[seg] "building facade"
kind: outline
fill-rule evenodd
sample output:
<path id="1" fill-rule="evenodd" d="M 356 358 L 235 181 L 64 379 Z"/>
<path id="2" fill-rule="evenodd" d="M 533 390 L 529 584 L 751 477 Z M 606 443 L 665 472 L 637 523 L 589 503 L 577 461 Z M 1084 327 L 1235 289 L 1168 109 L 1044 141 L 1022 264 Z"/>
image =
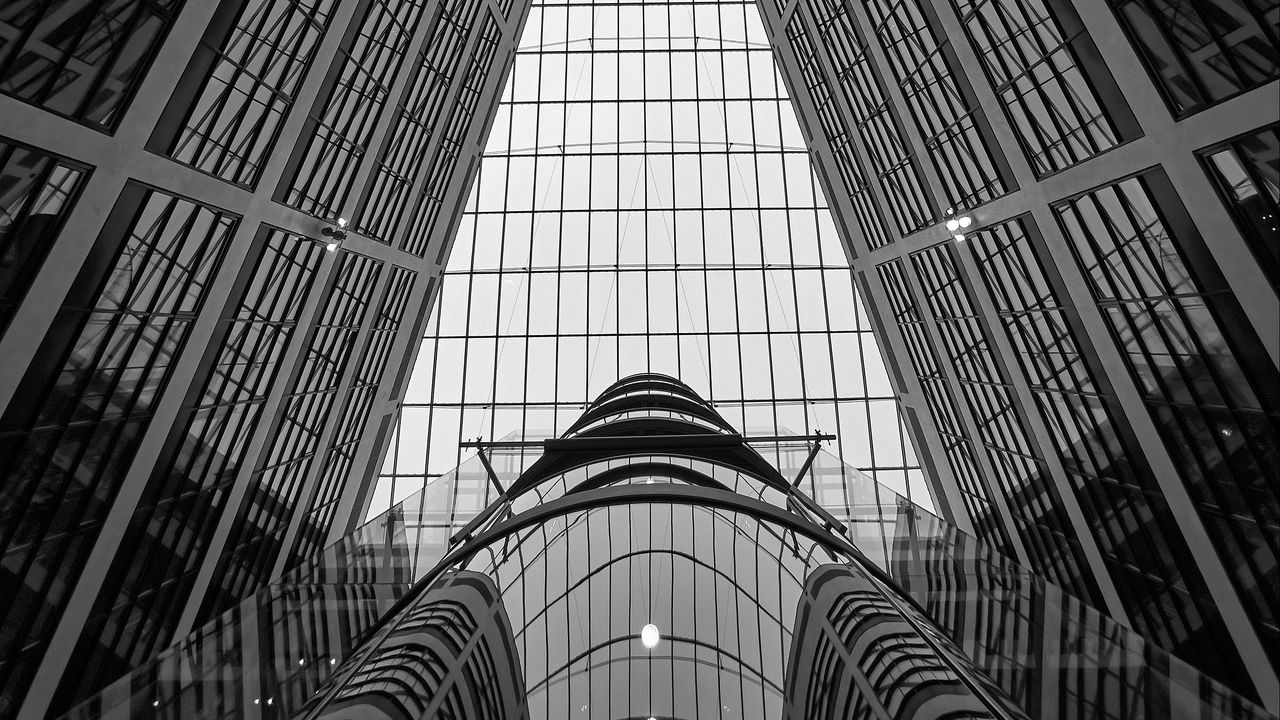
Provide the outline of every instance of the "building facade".
<path id="1" fill-rule="evenodd" d="M 483 441 L 471 468 L 450 478 L 461 485 L 493 485 L 497 498 L 477 511 L 450 519 L 443 543 L 421 538 L 436 519 L 411 519 L 417 499 L 398 504 L 257 596 L 72 711 L 73 720 L 180 717 L 559 718 L 884 718 L 920 720 L 962 717 L 1019 720 L 1180 718 L 1263 720 L 1265 712 L 1192 667 L 905 498 L 875 500 L 874 481 L 850 467 L 845 481 L 867 499 L 856 512 L 889 519 L 876 530 L 837 518 L 800 486 L 829 436 L 797 436 L 810 445 L 809 462 L 785 474 L 760 451 L 778 440 L 740 434 L 691 388 L 668 376 L 645 373 L 611 385 L 558 439 Z M 377 620 L 355 600 L 388 593 L 396 600 Z M 501 454 L 516 449 L 532 450 L 513 477 Z"/>
<path id="2" fill-rule="evenodd" d="M 365 428 L 387 415 L 416 321 L 423 316 L 507 67 L 525 6 L 481 1 L 96 2 L 6 2 L 0 12 L 0 159 L 3 169 L 0 371 L 3 578 L 0 582 L 0 717 L 62 711 L 223 611 L 350 527 L 355 492 L 375 453 Z"/>
<path id="3" fill-rule="evenodd" d="M 944 513 L 1055 583 L 1253 697 L 1276 697 L 1278 571 L 1280 328 L 1273 260 L 1277 239 L 1278 7 L 1248 0 L 1197 3 L 1028 0 L 877 0 L 855 3 L 797 0 L 760 4 L 814 156 L 887 355 Z"/>
<path id="4" fill-rule="evenodd" d="M 68 709 L 346 532 L 367 504 L 530 6 L 508 0 L 225 0 L 8 2 L 0 11 L 0 359 L 0 715 L 42 716 Z M 1280 641 L 1280 302 L 1277 295 L 1279 5 L 1263 0 L 1178 3 L 1153 0 L 761 0 L 756 7 L 885 365 L 910 440 L 943 517 L 1247 697 L 1275 704 Z"/>

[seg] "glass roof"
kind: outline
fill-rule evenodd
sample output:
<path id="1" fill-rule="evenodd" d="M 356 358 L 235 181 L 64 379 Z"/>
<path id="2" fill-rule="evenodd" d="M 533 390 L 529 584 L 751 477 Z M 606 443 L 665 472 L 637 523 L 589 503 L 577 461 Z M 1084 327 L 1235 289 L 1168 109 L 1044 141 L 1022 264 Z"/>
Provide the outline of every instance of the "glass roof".
<path id="1" fill-rule="evenodd" d="M 623 376 L 648 371 L 679 376 L 742 432 L 757 434 L 835 433 L 839 458 L 928 509 L 933 506 L 841 243 L 808 157 L 798 121 L 775 66 L 755 2 L 615 3 L 538 1 L 533 4 L 425 336 L 369 513 L 376 514 L 474 453 L 459 447 L 460 440 L 551 437 L 565 431 L 599 392 Z"/>

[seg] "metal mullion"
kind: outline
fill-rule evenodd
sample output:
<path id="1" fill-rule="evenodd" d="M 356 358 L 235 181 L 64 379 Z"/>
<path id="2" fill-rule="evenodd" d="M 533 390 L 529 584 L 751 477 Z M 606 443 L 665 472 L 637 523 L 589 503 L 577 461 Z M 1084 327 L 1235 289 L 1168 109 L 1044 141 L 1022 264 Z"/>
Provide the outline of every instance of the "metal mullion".
<path id="1" fill-rule="evenodd" d="M 670 155 L 672 163 L 671 184 L 670 191 L 672 224 L 669 230 L 669 238 L 672 248 L 672 263 L 674 318 L 674 325 L 676 341 L 676 360 L 677 376 L 684 377 L 683 357 L 681 351 L 681 315 L 679 311 L 680 301 L 683 293 L 679 259 L 678 217 L 679 207 L 677 200 L 677 176 L 675 160 L 677 156 L 675 144 L 676 136 L 674 117 L 676 110 L 676 98 L 670 97 L 668 104 L 669 131 L 673 142 Z M 674 55 L 676 51 L 672 47 L 667 53 L 668 88 L 675 82 Z M 667 35 L 670 39 L 673 35 L 671 21 L 672 5 L 666 5 L 664 14 L 666 18 Z M 673 670 L 670 690 L 673 700 L 675 696 L 674 667 Z M 707 364 L 708 395 L 711 390 L 711 370 Z M 689 334 L 695 350 L 700 352 L 695 335 Z M 700 155 L 695 152 L 689 155 L 697 160 L 700 166 Z M 674 590 L 674 563 L 671 563 L 672 585 Z M 686 310 L 691 312 L 684 294 Z M 705 253 L 701 262 L 706 263 Z M 674 96 L 675 92 L 671 90 L 668 94 Z M 671 614 L 674 616 L 674 605 Z M 704 305 L 706 304 L 704 290 Z"/>
<path id="2" fill-rule="evenodd" d="M 745 396 L 746 392 L 744 385 L 746 381 L 743 370 L 742 353 L 742 326 L 739 305 L 737 301 L 737 254 L 734 242 L 730 242 L 730 254 L 731 262 L 735 270 L 732 274 L 734 293 L 735 340 L 737 345 L 738 386 Z M 725 156 L 725 163 L 729 220 L 731 235 L 733 231 L 734 223 L 733 215 L 734 205 L 732 195 L 732 173 L 730 169 L 731 159 L 730 153 L 726 151 Z M 727 87 L 723 58 L 724 51 L 722 47 L 714 51 L 719 55 L 720 80 L 722 93 Z M 727 105 L 721 113 L 726 140 L 730 134 L 726 115 Z M 720 14 L 715 12 L 717 32 L 720 27 Z M 742 405 L 743 423 L 747 422 L 745 405 Z M 696 16 L 695 12 L 694 22 L 695 36 L 698 36 Z M 708 297 L 708 307 L 711 301 Z M 703 95 L 699 92 L 699 99 Z M 721 36 L 718 31 L 717 37 Z"/>
<path id="3" fill-rule="evenodd" d="M 752 144 L 751 153 L 756 207 L 749 210 L 754 216 L 761 257 L 760 282 L 764 307 L 765 341 L 770 353 L 770 392 L 774 401 L 771 405 L 774 427 L 779 425 L 777 397 L 778 391 L 775 369 L 772 357 L 774 342 L 774 333 L 769 310 L 769 281 L 767 265 L 764 260 L 766 253 L 762 226 L 760 221 L 763 204 L 760 188 L 760 173 L 759 152 L 755 145 L 755 107 L 753 102 L 748 102 L 748 115 L 750 119 L 752 131 Z M 799 356 L 799 336 L 795 339 L 798 368 L 800 372 L 802 395 L 806 394 L 807 385 L 804 380 L 803 365 Z M 751 86 L 751 68 L 749 52 L 745 58 L 747 86 Z M 780 168 L 783 172 L 784 186 L 783 191 L 785 199 L 785 165 L 779 153 Z M 743 10 L 742 15 L 745 29 L 746 23 L 746 15 L 745 6 L 740 6 Z M 788 237 L 788 254 L 790 257 L 790 241 Z"/>
<path id="4" fill-rule="evenodd" d="M 247 62 L 235 62 L 229 56 L 215 49 L 214 52 L 224 61 L 236 68 L 233 80 L 227 83 L 228 93 L 235 87 L 234 79 L 242 74 L 251 77 L 254 81 L 254 88 L 266 87 L 273 97 L 284 100 L 287 105 L 291 105 L 286 96 L 267 84 L 265 80 L 249 68 Z M 264 35 L 257 34 L 265 27 L 270 14 L 263 14 L 255 26 L 247 32 L 253 39 L 269 45 L 268 58 L 283 49 L 280 41 L 288 27 L 289 10 L 287 10 L 277 33 L 269 39 Z M 268 111 L 258 118 L 253 129 L 253 135 L 244 141 L 251 143 L 258 137 L 270 114 Z M 291 57 L 297 58 L 301 39 L 306 36 L 305 24 L 297 34 L 297 39 L 293 44 Z M 245 118 L 245 114 L 240 112 L 233 123 L 231 137 L 235 137 Z M 251 60 L 249 54 L 253 46 L 252 41 L 238 59 L 244 61 Z M 232 29 L 226 41 L 229 45 L 239 27 L 238 23 Z M 218 102 L 219 112 L 225 109 L 225 102 Z M 216 164 L 221 165 L 225 160 L 227 153 L 223 152 L 221 161 Z M 270 70 L 269 61 L 263 64 L 264 69 Z M 233 149 L 229 142 L 224 146 L 228 150 Z M 240 163 L 243 167 L 246 158 L 240 158 Z M 252 94 L 246 94 L 247 99 L 252 100 Z M 219 62 L 215 59 L 214 68 Z"/>

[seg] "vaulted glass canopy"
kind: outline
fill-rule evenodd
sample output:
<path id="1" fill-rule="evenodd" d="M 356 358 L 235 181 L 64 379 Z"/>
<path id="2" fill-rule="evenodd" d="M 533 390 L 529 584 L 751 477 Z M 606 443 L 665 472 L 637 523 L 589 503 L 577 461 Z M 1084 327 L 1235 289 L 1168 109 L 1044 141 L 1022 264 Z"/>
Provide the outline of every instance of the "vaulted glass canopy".
<path id="1" fill-rule="evenodd" d="M 690 385 L 738 429 L 753 434 L 833 433 L 839 459 L 928 508 L 933 507 L 849 265 L 810 161 L 797 118 L 775 66 L 756 5 L 750 0 L 633 3 L 536 1 L 532 8 L 427 330 L 370 512 L 376 514 L 466 460 L 462 439 L 556 436 L 578 417 L 588 400 L 619 378 L 638 372 L 665 372 Z"/>

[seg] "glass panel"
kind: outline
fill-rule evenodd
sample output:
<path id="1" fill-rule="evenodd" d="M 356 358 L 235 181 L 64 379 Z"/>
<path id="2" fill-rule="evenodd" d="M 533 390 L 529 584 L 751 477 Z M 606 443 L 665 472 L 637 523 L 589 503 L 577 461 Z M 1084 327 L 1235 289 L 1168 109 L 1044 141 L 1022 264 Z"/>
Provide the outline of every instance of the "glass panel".
<path id="1" fill-rule="evenodd" d="M 85 171 L 58 158 L 20 144 L 0 138 L 0 337 L 2 337 L 24 296 L 34 282 L 63 223 L 73 208 Z"/>
<path id="2" fill-rule="evenodd" d="M 863 470 L 905 473 L 918 468 L 894 411 L 884 421 L 843 428 L 841 418 L 867 415 L 870 401 L 893 406 L 894 398 L 870 326 L 859 312 L 852 274 L 840 244 L 817 233 L 831 228 L 829 212 L 799 137 L 784 138 L 780 128 L 796 119 L 777 77 L 754 3 L 736 1 L 619 7 L 541 2 L 533 6 L 499 116 L 513 119 L 497 124 L 480 165 L 472 200 L 444 277 L 438 331 L 429 331 L 405 401 L 405 411 L 430 418 L 398 435 L 394 461 L 381 478 L 396 487 L 377 496 L 400 497 L 406 485 L 447 472 L 468 455 L 456 446 L 460 438 L 530 436 L 566 426 L 594 394 L 631 371 L 662 371 L 679 377 L 726 408 L 750 405 L 753 428 L 765 433 L 827 431 L 839 435 L 843 460 Z M 801 333 L 840 333 L 838 349 L 827 343 L 801 344 Z M 602 98 L 601 83 L 631 93 L 621 105 Z M 645 72 L 646 82 L 627 82 L 628 66 Z M 424 442 L 428 447 L 425 469 L 418 470 Z"/>
<path id="3" fill-rule="evenodd" d="M 1280 646 L 1280 598 L 1272 590 L 1280 580 L 1280 549 L 1275 531 L 1280 525 L 1280 411 L 1272 389 L 1280 386 L 1280 378 L 1242 314 L 1188 218 L 1175 224 L 1166 218 L 1183 216 L 1183 211 L 1162 173 L 1157 171 L 1108 186 L 1055 207 L 1058 219 L 1124 359 L 1209 534 L 1239 590 L 1248 611 L 1274 660 Z"/>
<path id="4" fill-rule="evenodd" d="M 1161 89 L 1174 114 L 1181 117 L 1280 77 L 1280 45 L 1276 30 L 1280 17 L 1280 4 L 1270 0 L 1219 0 L 1211 3 L 1192 0 L 1109 0 L 1117 17 L 1128 33 L 1157 86 Z"/>
<path id="5" fill-rule="evenodd" d="M 315 52 L 332 16 L 334 0 L 224 0 L 220 12 L 239 12 L 234 25 L 224 37 L 204 37 L 183 83 L 200 83 L 200 89 L 189 100 L 181 91 L 178 96 L 190 105 L 168 110 L 183 112 L 184 120 L 165 143 L 169 157 L 240 185 L 255 186 L 265 160 L 271 156 L 281 125 L 293 106 L 297 92 L 313 63 Z"/>
<path id="6" fill-rule="evenodd" d="M 106 131 L 115 130 L 183 3 L 179 0 L 72 0 L 68 2 L 6 2 L 0 6 L 0 91 L 47 110 Z"/>
<path id="7" fill-rule="evenodd" d="M 0 715 L 14 713 L 73 588 L 136 451 L 222 260 L 237 220 L 225 213 L 136 185 L 127 185 L 56 317 L 42 348 L 54 362 L 32 364 L 0 422 L 0 548 L 4 559 L 0 569 L 0 616 L 6 617 L 6 631 L 0 634 L 0 656 L 13 658 L 0 686 Z"/>

